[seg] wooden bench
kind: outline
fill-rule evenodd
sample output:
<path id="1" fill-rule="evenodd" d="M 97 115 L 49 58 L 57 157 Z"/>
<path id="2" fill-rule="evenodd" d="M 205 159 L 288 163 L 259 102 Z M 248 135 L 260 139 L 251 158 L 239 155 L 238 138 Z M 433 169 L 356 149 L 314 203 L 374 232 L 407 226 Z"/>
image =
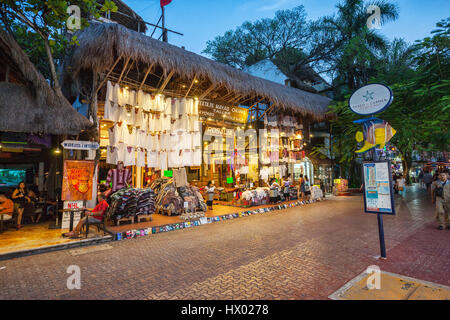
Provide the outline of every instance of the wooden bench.
<path id="1" fill-rule="evenodd" d="M 120 224 L 120 222 L 131 221 L 131 224 L 134 224 L 134 217 L 131 217 L 127 218 L 125 217 L 117 220 L 117 224 L 115 225 L 119 226 Z"/>
<path id="2" fill-rule="evenodd" d="M 141 221 L 141 220 L 145 219 L 145 220 L 149 218 L 151 222 L 152 220 L 152 214 L 147 214 L 149 215 L 140 215 L 136 216 L 137 220 L 137 223 L 140 223 Z"/>

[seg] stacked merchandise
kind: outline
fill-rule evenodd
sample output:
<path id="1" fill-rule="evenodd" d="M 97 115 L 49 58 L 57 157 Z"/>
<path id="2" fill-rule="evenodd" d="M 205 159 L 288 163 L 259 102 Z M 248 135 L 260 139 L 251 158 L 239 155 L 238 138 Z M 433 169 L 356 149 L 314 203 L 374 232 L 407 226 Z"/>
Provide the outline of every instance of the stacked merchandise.
<path id="1" fill-rule="evenodd" d="M 269 188 L 265 187 L 261 187 L 254 190 L 250 190 L 246 191 L 243 192 L 241 197 L 244 201 L 244 206 L 256 206 L 266 204 L 269 202 Z"/>
<path id="2" fill-rule="evenodd" d="M 177 188 L 174 182 L 174 179 L 157 179 L 152 183 L 151 187 L 158 195 L 156 199 L 156 207 L 162 212 L 167 212 L 171 215 L 180 215 L 184 213 L 196 213 L 196 215 L 204 216 L 207 209 L 206 204 L 197 187 L 189 185 Z"/>
<path id="3" fill-rule="evenodd" d="M 112 83 L 108 81 L 105 103 L 105 111 L 103 120 L 113 122 L 113 126 L 108 129 L 109 140 L 107 144 L 107 163 L 116 165 L 121 160 L 125 166 L 149 167 L 164 171 L 170 168 L 178 168 L 188 166 L 201 166 L 201 138 L 198 108 L 198 100 L 190 99 L 177 99 L 167 98 L 159 94 L 154 96 L 140 91 L 136 92 Z"/>
<path id="4" fill-rule="evenodd" d="M 323 192 L 319 187 L 315 186 L 314 186 L 312 187 L 311 188 L 311 199 L 314 200 L 319 200 L 323 198 Z"/>
<path id="5" fill-rule="evenodd" d="M 298 198 L 298 189 L 296 187 L 292 186 L 291 185 L 289 190 L 290 194 L 290 199 L 293 200 L 297 200 Z"/>
<path id="6" fill-rule="evenodd" d="M 111 195 L 110 200 L 110 205 L 108 209 L 107 216 L 110 219 L 114 221 L 121 220 L 119 219 L 134 217 L 140 215 L 149 215 L 155 213 L 155 197 L 153 191 L 150 189 L 141 190 L 143 189 L 122 189 Z"/>

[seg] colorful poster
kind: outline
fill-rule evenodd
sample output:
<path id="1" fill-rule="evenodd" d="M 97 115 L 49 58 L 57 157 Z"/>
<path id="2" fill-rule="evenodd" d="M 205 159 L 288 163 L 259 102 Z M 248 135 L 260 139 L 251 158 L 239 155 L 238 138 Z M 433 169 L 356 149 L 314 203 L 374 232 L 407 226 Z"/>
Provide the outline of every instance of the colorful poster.
<path id="1" fill-rule="evenodd" d="M 62 192 L 62 200 L 69 201 L 87 201 L 92 200 L 92 187 L 94 171 L 94 161 L 78 161 L 66 160 L 64 163 L 64 170 Z"/>
<path id="2" fill-rule="evenodd" d="M 363 165 L 364 200 L 365 208 L 365 212 L 370 213 L 378 213 L 395 215 L 395 209 L 392 191 L 392 177 L 390 169 L 390 161 L 381 161 L 379 162 L 365 162 Z"/>

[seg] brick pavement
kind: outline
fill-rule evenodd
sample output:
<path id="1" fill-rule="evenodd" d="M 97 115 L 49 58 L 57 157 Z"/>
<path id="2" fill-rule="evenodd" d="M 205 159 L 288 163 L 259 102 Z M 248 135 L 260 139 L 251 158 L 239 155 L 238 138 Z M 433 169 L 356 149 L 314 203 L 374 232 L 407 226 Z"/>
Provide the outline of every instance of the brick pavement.
<path id="1" fill-rule="evenodd" d="M 402 202 L 397 216 L 384 218 L 388 259 L 382 262 L 374 257 L 379 254 L 378 236 L 376 215 L 362 213 L 362 198 L 357 196 L 333 199 L 325 202 L 187 229 L 119 242 L 111 243 L 113 249 L 73 257 L 66 251 L 55 252 L 0 262 L 0 267 L 5 266 L 0 272 L 0 299 L 324 299 L 371 265 L 377 264 L 384 270 L 449 286 L 450 230 L 437 231 L 435 227 L 431 203 L 419 195 L 417 187 L 408 189 L 408 199 Z M 66 287 L 67 267 L 71 265 L 80 265 L 82 289 L 70 291 Z"/>

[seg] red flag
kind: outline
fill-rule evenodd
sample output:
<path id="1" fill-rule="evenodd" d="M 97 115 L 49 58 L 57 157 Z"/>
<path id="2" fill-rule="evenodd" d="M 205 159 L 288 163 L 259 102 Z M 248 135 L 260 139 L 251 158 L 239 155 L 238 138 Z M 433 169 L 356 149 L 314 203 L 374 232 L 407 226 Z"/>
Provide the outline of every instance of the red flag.
<path id="1" fill-rule="evenodd" d="M 163 7 L 171 3 L 173 1 L 171 0 L 160 0 L 160 4 L 162 8 Z"/>

